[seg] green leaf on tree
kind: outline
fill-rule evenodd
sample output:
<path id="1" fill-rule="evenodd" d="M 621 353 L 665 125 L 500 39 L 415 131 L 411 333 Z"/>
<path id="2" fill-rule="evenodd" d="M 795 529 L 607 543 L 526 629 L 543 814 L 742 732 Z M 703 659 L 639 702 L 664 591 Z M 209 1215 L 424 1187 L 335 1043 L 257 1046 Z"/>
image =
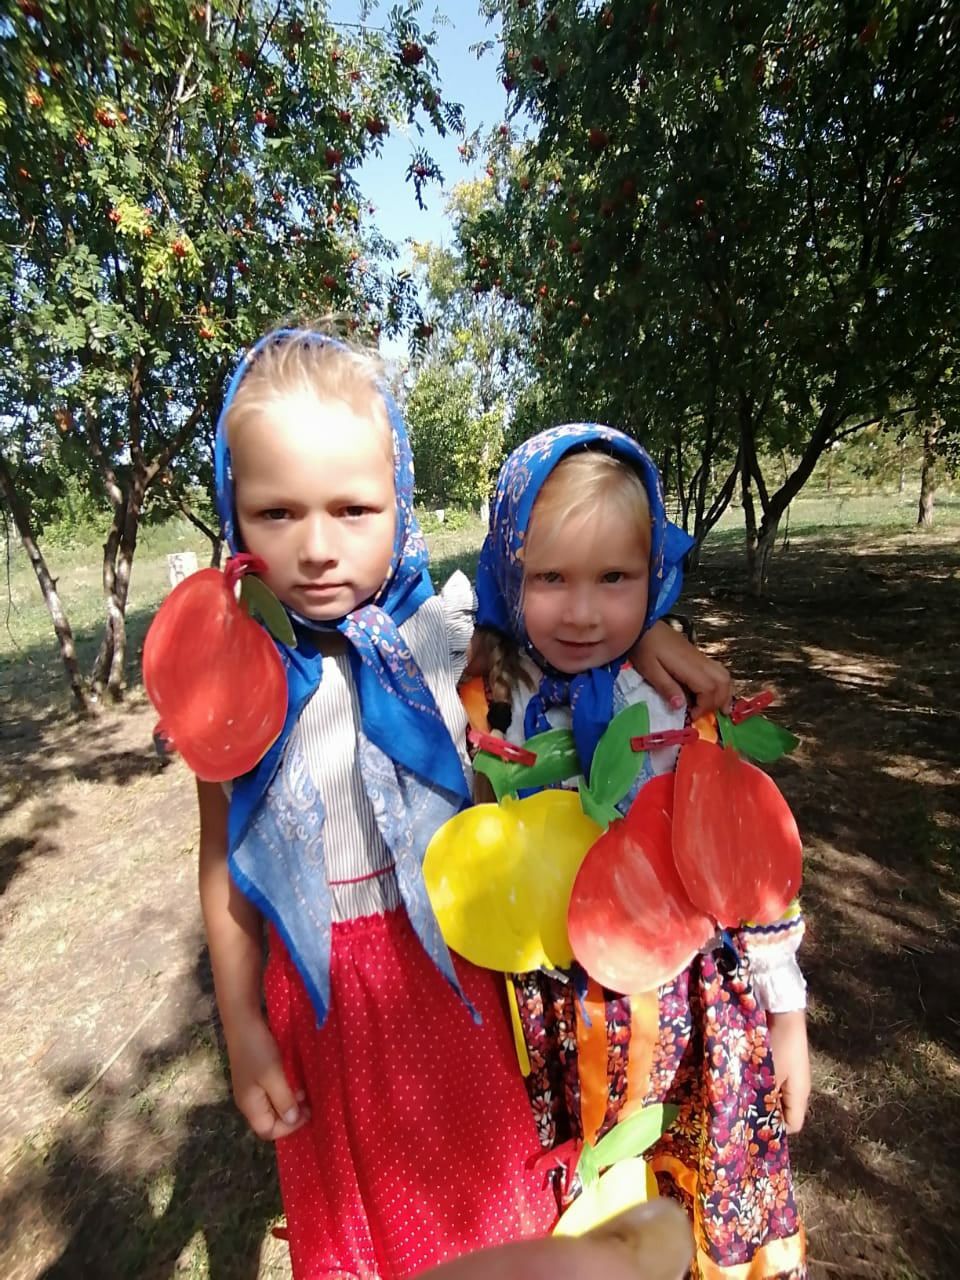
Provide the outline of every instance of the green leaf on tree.
<path id="1" fill-rule="evenodd" d="M 271 590 L 257 577 L 248 573 L 241 579 L 241 600 L 250 611 L 258 615 L 269 632 L 276 640 L 290 648 L 296 648 L 296 637 L 288 615 L 280 602 Z"/>

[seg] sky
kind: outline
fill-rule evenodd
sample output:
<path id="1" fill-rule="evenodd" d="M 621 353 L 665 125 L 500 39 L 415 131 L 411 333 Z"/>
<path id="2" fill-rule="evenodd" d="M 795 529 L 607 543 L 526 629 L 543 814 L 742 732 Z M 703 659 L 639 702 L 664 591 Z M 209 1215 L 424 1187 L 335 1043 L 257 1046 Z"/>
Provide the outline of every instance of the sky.
<path id="1" fill-rule="evenodd" d="M 418 18 L 423 30 L 435 29 L 439 38 L 431 50 L 439 68 L 441 94 L 446 100 L 458 102 L 464 107 L 468 134 L 481 125 L 484 132 L 502 119 L 507 99 L 499 78 L 497 50 L 491 50 L 479 59 L 469 46 L 495 38 L 497 28 L 486 23 L 477 12 L 476 0 L 441 0 L 438 10 L 427 0 Z M 393 128 L 379 156 L 368 157 L 358 175 L 363 194 L 376 209 L 375 219 L 381 231 L 398 245 L 409 239 L 449 243 L 452 234 L 444 213 L 445 191 L 433 182 L 424 191 L 426 210 L 418 209 L 412 184 L 404 179 L 417 135 L 408 136 Z M 483 173 L 483 163 L 478 160 L 466 165 L 458 154 L 459 136 L 451 134 L 442 139 L 428 129 L 421 140 L 442 171 L 446 188 Z M 328 0 L 328 13 L 332 22 L 356 23 L 360 9 L 359 0 Z M 372 14 L 369 22 L 378 26 L 384 19 L 391 0 L 380 0 L 379 10 Z M 447 16 L 445 25 L 432 20 L 437 11 Z M 384 344 L 384 354 L 390 357 L 399 353 L 386 349 L 394 344 Z"/>

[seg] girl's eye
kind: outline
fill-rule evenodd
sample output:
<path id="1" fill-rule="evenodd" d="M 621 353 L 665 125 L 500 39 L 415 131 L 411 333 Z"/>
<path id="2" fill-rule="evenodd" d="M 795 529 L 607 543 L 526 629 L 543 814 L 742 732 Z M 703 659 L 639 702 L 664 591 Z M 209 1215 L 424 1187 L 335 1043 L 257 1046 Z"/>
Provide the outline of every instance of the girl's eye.
<path id="1" fill-rule="evenodd" d="M 354 519 L 362 517 L 369 513 L 370 508 L 358 505 L 354 505 L 343 508 L 342 514 L 348 518 Z"/>
<path id="2" fill-rule="evenodd" d="M 277 521 L 285 519 L 289 514 L 288 510 L 284 508 L 269 508 L 260 513 L 262 518 L 269 521 Z"/>
<path id="3" fill-rule="evenodd" d="M 616 570 L 618 571 L 609 571 L 603 575 L 602 582 L 610 584 L 617 583 L 623 580 L 625 575 L 622 571 Z"/>
<path id="4" fill-rule="evenodd" d="M 536 580 L 541 582 L 551 584 L 561 582 L 561 576 L 559 572 L 555 571 L 545 571 L 535 575 Z"/>

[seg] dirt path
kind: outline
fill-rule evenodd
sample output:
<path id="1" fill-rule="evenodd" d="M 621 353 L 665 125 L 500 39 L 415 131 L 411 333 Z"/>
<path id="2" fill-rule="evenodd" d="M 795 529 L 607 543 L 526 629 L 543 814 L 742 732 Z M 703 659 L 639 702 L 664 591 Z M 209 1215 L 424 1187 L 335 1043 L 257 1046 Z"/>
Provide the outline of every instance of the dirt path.
<path id="1" fill-rule="evenodd" d="M 736 589 L 732 562 L 713 556 L 687 595 L 705 643 L 728 659 L 747 690 L 773 686 L 780 696 L 779 718 L 804 738 L 801 753 L 779 766 L 778 778 L 796 810 L 807 845 L 808 969 L 817 1094 L 807 1129 L 793 1145 L 816 1277 L 954 1277 L 960 1273 L 956 1223 L 960 1217 L 960 1023 L 954 989 L 960 956 L 960 706 L 955 673 L 960 611 L 960 554 L 952 540 L 902 538 L 857 546 L 797 543 L 781 562 L 772 600 L 757 606 Z M 161 771 L 150 746 L 151 711 L 137 703 L 91 728 L 58 712 L 11 714 L 0 725 L 0 1116 L 0 1274 L 11 1280 L 45 1277 L 209 1277 L 226 1280 L 287 1276 L 284 1246 L 269 1235 L 279 1211 L 270 1153 L 241 1130 L 226 1089 L 196 900 L 193 784 L 180 764 Z"/>
<path id="2" fill-rule="evenodd" d="M 161 769 L 150 743 L 155 715 L 142 702 L 94 727 L 56 718 L 8 720 L 2 725 L 4 819 L 0 820 L 0 1018 L 5 1087 L 0 1098 L 0 1161 L 4 1188 L 0 1220 L 0 1272 L 10 1280 L 42 1277 L 287 1276 L 285 1248 L 267 1234 L 279 1211 L 270 1153 L 242 1132 L 226 1090 L 196 891 L 194 786 L 182 764 Z"/>

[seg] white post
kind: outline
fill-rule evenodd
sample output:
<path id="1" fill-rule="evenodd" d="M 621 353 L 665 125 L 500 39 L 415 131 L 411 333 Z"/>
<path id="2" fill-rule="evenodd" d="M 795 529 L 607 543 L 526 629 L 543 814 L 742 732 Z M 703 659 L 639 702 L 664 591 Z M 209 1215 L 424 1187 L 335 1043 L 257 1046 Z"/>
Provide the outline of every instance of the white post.
<path id="1" fill-rule="evenodd" d="M 180 582 L 198 570 L 198 560 L 195 552 L 189 551 L 177 553 L 168 554 L 167 558 L 169 579 L 171 588 L 175 587 Z"/>

